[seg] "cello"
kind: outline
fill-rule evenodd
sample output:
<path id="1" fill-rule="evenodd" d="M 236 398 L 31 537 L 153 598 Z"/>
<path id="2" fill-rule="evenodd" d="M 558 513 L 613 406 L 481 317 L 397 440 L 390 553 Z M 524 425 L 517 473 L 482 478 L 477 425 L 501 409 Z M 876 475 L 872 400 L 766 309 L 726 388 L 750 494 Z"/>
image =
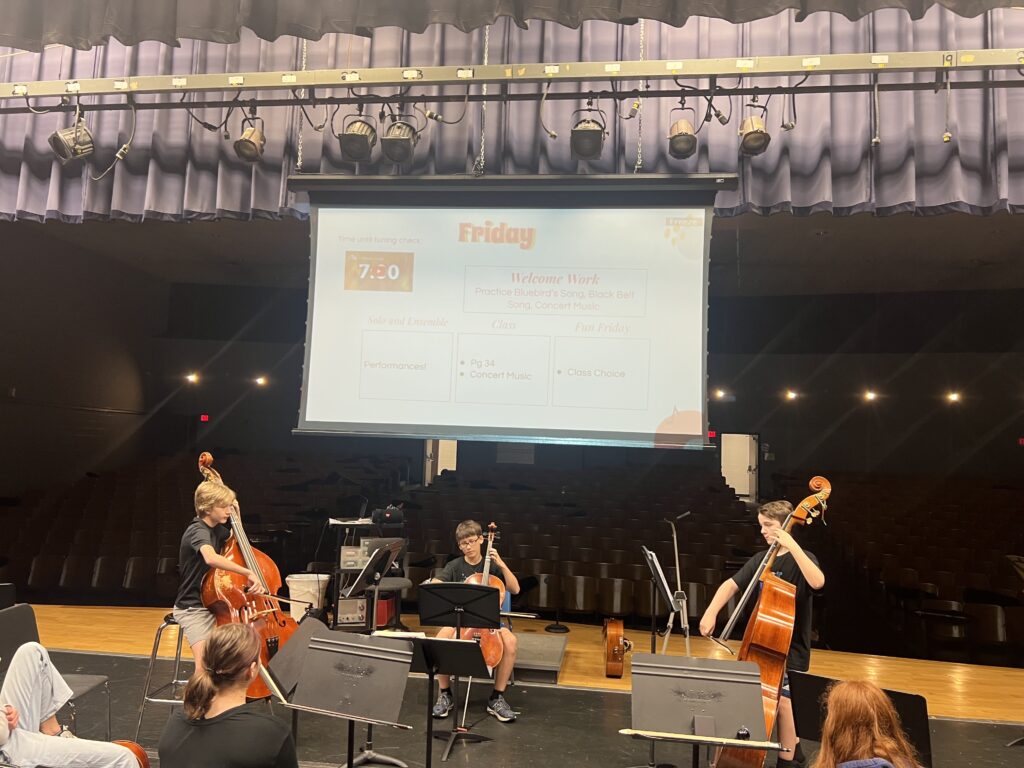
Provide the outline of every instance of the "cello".
<path id="1" fill-rule="evenodd" d="M 264 669 L 270 660 L 299 627 L 289 613 L 280 610 L 283 599 L 277 596 L 282 584 L 279 569 L 271 558 L 250 544 L 241 521 L 237 502 L 231 507 L 230 518 L 232 525 L 231 534 L 220 555 L 250 570 L 265 590 L 265 594 L 247 593 L 247 577 L 212 567 L 203 578 L 202 589 L 203 605 L 214 614 L 217 625 L 246 622 L 251 623 L 260 639 L 260 665 L 261 675 L 255 678 L 246 692 L 249 699 L 267 698 L 272 692 L 263 679 Z M 199 471 L 207 481 L 224 484 L 219 472 L 212 468 L 213 458 L 209 452 L 202 452 L 198 458 Z"/>
<path id="2" fill-rule="evenodd" d="M 460 640 L 475 640 L 479 642 L 486 665 L 492 669 L 498 666 L 503 656 L 504 644 L 499 635 L 499 629 L 466 628 L 461 630 Z M 495 523 L 491 522 L 488 527 L 487 550 L 484 560 L 484 565 L 482 573 L 474 573 L 465 579 L 464 583 L 475 584 L 494 587 L 498 592 L 499 607 L 504 604 L 506 589 L 503 581 L 490 573 L 492 549 L 497 527 Z"/>
<path id="3" fill-rule="evenodd" d="M 126 740 L 115 740 L 112 743 L 122 746 L 129 750 L 135 757 L 139 764 L 140 768 L 150 768 L 148 755 L 140 745 L 134 742 Z"/>
<path id="4" fill-rule="evenodd" d="M 760 585 L 760 592 L 746 627 L 737 660 L 757 662 L 760 672 L 763 708 L 767 734 L 771 734 L 775 724 L 786 661 L 790 646 L 795 622 L 796 587 L 774 575 L 771 570 L 781 545 L 775 542 L 769 549 L 743 594 L 719 638 L 713 638 L 717 643 L 733 653 L 725 642 L 750 599 Z M 802 500 L 786 519 L 783 528 L 789 533 L 795 524 L 809 524 L 825 511 L 831 490 L 831 483 L 825 477 L 815 476 L 808 483 L 813 493 Z M 714 764 L 715 768 L 762 768 L 767 751 L 727 747 L 720 750 Z"/>

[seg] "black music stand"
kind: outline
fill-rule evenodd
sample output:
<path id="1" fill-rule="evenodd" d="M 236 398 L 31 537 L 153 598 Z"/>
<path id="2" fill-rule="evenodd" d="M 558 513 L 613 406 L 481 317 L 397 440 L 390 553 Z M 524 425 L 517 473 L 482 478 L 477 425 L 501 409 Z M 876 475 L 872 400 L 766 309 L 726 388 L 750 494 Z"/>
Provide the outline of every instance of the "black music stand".
<path id="1" fill-rule="evenodd" d="M 395 563 L 404 543 L 401 539 L 390 541 L 374 550 L 362 570 L 351 585 L 347 587 L 343 596 L 347 598 L 354 597 L 373 591 L 372 606 L 368 612 L 371 632 L 377 629 L 377 613 L 379 598 L 379 585 L 382 579 Z M 373 725 L 368 723 L 366 738 L 354 763 L 348 763 L 342 768 L 352 768 L 365 764 L 380 764 L 392 766 L 396 768 L 408 768 L 407 764 L 399 759 L 377 753 L 373 749 Z"/>
<path id="2" fill-rule="evenodd" d="M 293 695 L 284 705 L 295 711 L 310 712 L 347 721 L 347 765 L 352 765 L 355 758 L 355 724 L 384 725 L 409 731 L 412 727 L 397 722 L 413 655 L 410 643 L 405 640 L 367 636 L 328 630 L 314 632 L 309 640 Z"/>
<path id="3" fill-rule="evenodd" d="M 780 751 L 783 745 L 768 740 L 764 718 L 759 667 L 754 663 L 634 653 L 632 661 L 632 728 L 619 730 L 621 734 L 652 741 L 666 741 L 691 744 L 693 749 L 693 768 L 699 765 L 701 747 L 731 747 Z"/>
<path id="4" fill-rule="evenodd" d="M 670 615 L 666 630 L 664 650 L 670 637 L 673 618 L 676 612 L 681 610 L 673 592 L 670 588 L 656 553 L 650 550 L 645 546 L 641 546 L 642 553 L 646 564 L 651 574 L 650 589 L 652 610 L 651 615 L 650 654 L 656 654 L 658 599 L 664 600 L 670 611 Z M 656 763 L 655 756 L 655 740 L 650 740 L 648 762 L 645 767 L 635 768 L 676 768 L 672 763 Z"/>
<path id="5" fill-rule="evenodd" d="M 424 673 L 428 676 L 427 709 L 427 727 L 425 768 L 431 768 L 432 758 L 432 744 L 434 737 L 432 710 L 435 678 L 437 674 L 465 674 L 486 677 L 489 673 L 478 644 L 471 640 L 438 638 L 412 637 L 413 647 L 413 659 L 410 671 Z"/>
<path id="6" fill-rule="evenodd" d="M 827 712 L 825 693 L 836 680 L 803 672 L 788 671 L 796 729 L 801 738 L 820 742 L 822 726 Z M 883 689 L 899 715 L 906 736 L 917 751 L 922 768 L 932 768 L 932 755 L 926 698 L 919 695 Z"/>
<path id="7" fill-rule="evenodd" d="M 430 583 L 419 586 L 419 618 L 421 626 L 454 627 L 458 638 L 462 630 L 470 628 L 495 629 L 500 628 L 500 606 L 497 599 L 498 589 L 489 586 L 461 583 Z M 447 743 L 441 761 L 447 761 L 451 751 L 457 740 L 476 743 L 490 741 L 489 737 L 471 733 L 464 722 L 459 726 L 456 712 L 451 731 L 447 734 L 434 734 L 438 738 L 446 739 Z M 483 661 L 482 653 L 477 645 L 477 655 L 473 662 L 474 668 L 453 667 L 447 674 L 452 674 L 452 694 L 454 702 L 458 702 L 458 681 L 460 676 L 490 678 L 490 673 Z M 428 701 L 433 695 L 432 688 L 428 695 Z M 468 653 L 466 663 L 470 661 Z"/>

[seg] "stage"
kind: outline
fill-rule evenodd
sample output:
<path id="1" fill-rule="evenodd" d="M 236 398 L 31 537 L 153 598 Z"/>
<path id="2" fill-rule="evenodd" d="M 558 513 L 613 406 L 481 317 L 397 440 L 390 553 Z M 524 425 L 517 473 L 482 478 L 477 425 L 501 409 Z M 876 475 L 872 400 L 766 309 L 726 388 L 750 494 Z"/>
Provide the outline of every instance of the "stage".
<path id="1" fill-rule="evenodd" d="M 885 688 L 918 694 L 927 698 L 929 714 L 934 717 L 1024 724 L 1024 669 L 981 666 L 814 650 L 810 672 L 828 677 L 868 679 Z M 168 610 L 157 608 L 101 607 L 36 605 L 35 610 L 43 644 L 52 649 L 149 656 L 155 631 Z M 524 645 L 524 654 L 532 667 L 549 666 L 562 638 L 566 643 L 557 678 L 558 687 L 628 692 L 631 686 L 628 665 L 621 680 L 604 677 L 604 644 L 600 625 L 567 624 L 571 631 L 561 636 L 543 632 L 549 621 L 516 619 L 514 629 Z M 690 639 L 692 656 L 727 659 L 727 653 L 711 642 L 699 637 Z M 639 650 L 649 650 L 650 633 L 628 628 L 626 634 Z M 676 633 L 670 640 L 668 652 L 672 655 L 685 655 L 684 639 Z M 160 654 L 172 657 L 174 649 L 174 632 L 167 631 Z M 411 629 L 418 629 L 415 615 L 403 615 L 403 620 Z M 526 673 L 522 679 L 537 679 Z"/>

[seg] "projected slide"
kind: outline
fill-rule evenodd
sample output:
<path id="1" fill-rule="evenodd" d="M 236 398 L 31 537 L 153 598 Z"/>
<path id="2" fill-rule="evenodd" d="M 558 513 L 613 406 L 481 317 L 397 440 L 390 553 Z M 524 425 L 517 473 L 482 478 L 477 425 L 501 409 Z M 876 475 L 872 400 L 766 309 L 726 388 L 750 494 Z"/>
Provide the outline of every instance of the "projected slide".
<path id="1" fill-rule="evenodd" d="M 418 436 L 679 446 L 701 442 L 704 431 L 705 245 L 709 214 L 703 209 L 568 209 L 322 208 L 317 211 L 306 372 L 300 429 Z"/>

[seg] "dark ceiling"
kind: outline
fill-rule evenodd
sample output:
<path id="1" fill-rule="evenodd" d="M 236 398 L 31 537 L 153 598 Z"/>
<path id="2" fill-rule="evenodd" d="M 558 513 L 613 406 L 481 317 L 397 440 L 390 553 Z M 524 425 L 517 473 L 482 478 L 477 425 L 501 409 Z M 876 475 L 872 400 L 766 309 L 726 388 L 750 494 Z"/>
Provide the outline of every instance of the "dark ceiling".
<path id="1" fill-rule="evenodd" d="M 879 218 L 868 216 L 836 217 L 824 214 L 801 218 L 785 214 L 765 218 L 751 215 L 714 221 L 711 249 L 711 295 L 801 295 L 821 293 L 865 293 L 1024 288 L 1024 258 L 1019 254 L 1024 238 L 1024 218 L 1005 215 L 982 217 L 954 214 L 931 217 L 894 216 Z M 5 248 L 23 248 L 46 252 L 61 251 L 69 244 L 101 258 L 110 259 L 170 282 L 305 287 L 308 275 L 309 234 L 307 221 L 288 219 L 178 223 L 154 221 L 137 224 L 122 222 L 89 222 L 82 224 L 1 222 L 0 235 Z"/>

